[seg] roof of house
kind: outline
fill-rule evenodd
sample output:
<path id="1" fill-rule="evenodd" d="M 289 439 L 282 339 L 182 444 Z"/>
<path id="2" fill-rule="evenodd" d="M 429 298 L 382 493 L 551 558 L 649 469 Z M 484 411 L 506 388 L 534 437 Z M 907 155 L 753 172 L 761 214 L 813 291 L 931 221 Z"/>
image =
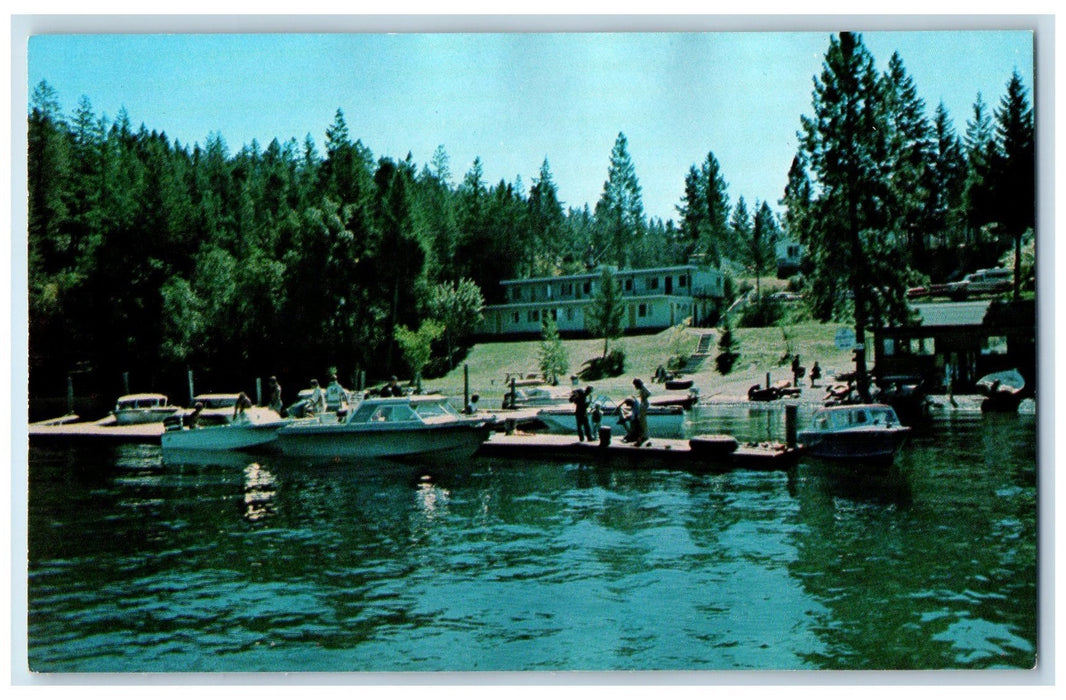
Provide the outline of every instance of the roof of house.
<path id="1" fill-rule="evenodd" d="M 978 326 L 982 325 L 992 300 L 982 300 L 980 301 L 932 303 L 926 304 L 920 304 L 913 307 L 919 316 L 921 326 L 926 327 L 971 326 Z"/>
<path id="2" fill-rule="evenodd" d="M 534 283 L 555 282 L 563 282 L 583 280 L 598 280 L 602 274 L 602 268 L 597 268 L 596 270 L 580 274 L 518 279 L 507 279 L 499 281 L 502 286 Z M 612 268 L 612 273 L 617 276 L 653 274 L 670 273 L 688 271 L 701 271 L 700 267 L 693 264 L 685 264 L 675 266 L 652 268 L 628 268 L 622 269 Z"/>

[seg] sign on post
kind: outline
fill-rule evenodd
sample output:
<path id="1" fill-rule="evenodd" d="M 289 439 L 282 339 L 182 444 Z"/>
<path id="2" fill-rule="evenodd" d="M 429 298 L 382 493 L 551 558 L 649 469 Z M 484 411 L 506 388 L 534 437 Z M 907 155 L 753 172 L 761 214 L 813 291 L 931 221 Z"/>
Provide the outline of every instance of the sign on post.
<path id="1" fill-rule="evenodd" d="M 854 348 L 855 344 L 855 333 L 853 329 L 849 328 L 839 328 L 835 335 L 835 346 L 841 350 L 849 350 Z"/>

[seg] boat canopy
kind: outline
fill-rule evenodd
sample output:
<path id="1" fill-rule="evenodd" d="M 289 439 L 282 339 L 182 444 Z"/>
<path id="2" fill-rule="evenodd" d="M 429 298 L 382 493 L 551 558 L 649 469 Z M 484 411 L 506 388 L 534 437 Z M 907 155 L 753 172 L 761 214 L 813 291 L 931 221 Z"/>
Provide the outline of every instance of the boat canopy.
<path id="1" fill-rule="evenodd" d="M 351 424 L 397 423 L 431 423 L 453 419 L 460 416 L 459 412 L 449 404 L 446 397 L 399 397 L 397 398 L 373 398 L 363 400 L 351 413 L 347 422 Z"/>
<path id="2" fill-rule="evenodd" d="M 893 409 L 889 406 L 871 405 L 843 406 L 820 409 L 815 414 L 812 421 L 813 429 L 819 431 L 829 431 L 876 426 L 881 427 L 888 427 L 900 424 Z"/>
<path id="3" fill-rule="evenodd" d="M 141 408 L 148 408 L 165 407 L 168 403 L 168 397 L 161 394 L 132 394 L 119 397 L 117 401 L 117 409 L 122 410 L 127 410 Z"/>

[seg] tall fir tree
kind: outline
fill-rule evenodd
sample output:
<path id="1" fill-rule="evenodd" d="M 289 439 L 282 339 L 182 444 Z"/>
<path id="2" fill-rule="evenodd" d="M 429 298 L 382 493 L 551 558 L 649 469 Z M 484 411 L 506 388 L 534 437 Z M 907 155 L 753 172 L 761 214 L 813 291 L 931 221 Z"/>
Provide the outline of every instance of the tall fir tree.
<path id="1" fill-rule="evenodd" d="M 886 134 L 885 111 L 872 57 L 857 34 L 845 32 L 831 39 L 821 74 L 816 80 L 812 103 L 814 115 L 802 119 L 801 143 L 818 185 L 812 202 L 817 224 L 807 228 L 805 244 L 813 256 L 813 284 L 809 286 L 815 296 L 815 308 L 821 317 L 828 317 L 850 292 L 857 346 L 856 369 L 860 395 L 869 399 L 869 383 L 866 366 L 865 335 L 868 326 L 906 317 L 904 251 L 895 232 L 889 228 L 890 214 L 883 207 L 888 197 L 885 175 Z"/>
<path id="2" fill-rule="evenodd" d="M 595 241 L 597 261 L 610 262 L 622 267 L 633 263 L 631 251 L 633 244 L 644 235 L 645 225 L 642 192 L 628 148 L 627 140 L 624 133 L 619 132 L 611 153 L 607 179 L 604 184 L 602 193 L 595 209 L 597 240 Z"/>
<path id="3" fill-rule="evenodd" d="M 1014 297 L 1018 297 L 1020 280 L 1021 242 L 1023 235 L 1035 226 L 1036 168 L 1035 153 L 1035 139 L 1033 115 L 1020 75 L 1015 70 L 1007 86 L 1007 90 L 995 115 L 996 127 L 997 157 L 993 162 L 997 216 L 1014 245 Z"/>

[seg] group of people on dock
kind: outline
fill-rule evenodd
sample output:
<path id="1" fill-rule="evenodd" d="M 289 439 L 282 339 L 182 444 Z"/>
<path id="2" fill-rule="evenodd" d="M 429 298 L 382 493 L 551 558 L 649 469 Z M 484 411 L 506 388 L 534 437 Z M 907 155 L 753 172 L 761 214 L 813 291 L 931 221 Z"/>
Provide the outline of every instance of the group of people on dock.
<path id="1" fill-rule="evenodd" d="M 634 395 L 624 400 L 619 408 L 618 420 L 626 430 L 626 434 L 621 441 L 641 446 L 649 440 L 649 435 L 647 418 L 651 393 L 640 378 L 633 378 L 633 384 L 635 391 Z M 570 394 L 569 401 L 575 405 L 575 420 L 579 441 L 593 441 L 599 432 L 603 416 L 603 409 L 599 404 L 592 401 L 593 388 L 591 385 L 583 388 L 578 387 Z"/>

